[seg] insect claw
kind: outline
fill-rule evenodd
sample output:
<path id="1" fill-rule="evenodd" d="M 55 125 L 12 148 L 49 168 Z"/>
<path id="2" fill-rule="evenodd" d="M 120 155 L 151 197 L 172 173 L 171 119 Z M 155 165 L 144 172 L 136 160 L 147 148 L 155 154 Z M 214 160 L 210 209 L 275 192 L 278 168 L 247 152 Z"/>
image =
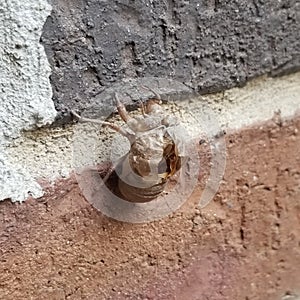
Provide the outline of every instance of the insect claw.
<path id="1" fill-rule="evenodd" d="M 139 100 L 139 101 L 141 108 L 142 114 L 145 118 L 146 113 L 145 112 L 145 108 L 144 104 L 142 100 Z"/>
<path id="2" fill-rule="evenodd" d="M 127 123 L 128 120 L 131 119 L 130 116 L 129 116 L 125 106 L 120 100 L 117 93 L 115 91 L 114 96 L 115 99 L 118 112 L 123 121 Z"/>
<path id="3" fill-rule="evenodd" d="M 123 105 L 122 104 L 118 96 L 117 92 L 114 92 L 114 98 L 117 106 Z"/>
<path id="4" fill-rule="evenodd" d="M 153 89 L 147 86 L 142 85 L 141 87 L 148 90 L 152 92 L 158 100 L 161 100 L 161 96 Z"/>
<path id="5" fill-rule="evenodd" d="M 76 117 L 76 118 L 80 120 L 82 117 L 74 111 L 71 111 L 71 114 Z"/>

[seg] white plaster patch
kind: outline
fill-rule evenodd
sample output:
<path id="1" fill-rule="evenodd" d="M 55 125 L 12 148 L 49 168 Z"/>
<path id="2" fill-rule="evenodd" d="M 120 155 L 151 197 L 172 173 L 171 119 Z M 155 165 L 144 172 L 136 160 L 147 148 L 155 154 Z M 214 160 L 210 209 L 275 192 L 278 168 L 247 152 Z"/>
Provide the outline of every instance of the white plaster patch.
<path id="1" fill-rule="evenodd" d="M 57 112 L 56 112 L 52 98 L 52 89 L 49 81 L 50 69 L 44 49 L 39 42 L 42 30 L 47 17 L 51 11 L 51 7 L 46 0 L 0 0 L 0 70 L 0 90 L 1 88 L 0 98 L 0 199 L 10 197 L 14 200 L 24 201 L 31 194 L 36 197 L 41 196 L 41 189 L 32 176 L 21 164 L 10 162 L 11 157 L 7 153 L 7 148 L 13 139 L 17 138 L 23 130 L 33 129 L 53 122 Z"/>
<path id="2" fill-rule="evenodd" d="M 4 136 L 10 139 L 18 136 L 20 131 L 34 128 L 36 126 L 41 126 L 53 122 L 56 115 L 54 105 L 51 99 L 52 95 L 52 89 L 49 81 L 50 71 L 51 71 L 43 48 L 39 41 L 44 23 L 51 10 L 50 5 L 44 0 L 27 1 L 15 0 L 0 0 L 1 23 L 0 26 L 0 55 L 1 77 L 0 85 L 1 89 L 0 127 Z"/>
<path id="3" fill-rule="evenodd" d="M 8 159 L 3 152 L 0 155 L 0 196 L 2 200 L 5 199 L 10 198 L 13 200 L 17 200 L 21 201 L 24 200 L 30 196 L 32 196 L 35 198 L 42 197 L 43 193 L 41 186 L 35 181 L 29 172 L 22 167 L 16 166 L 18 165 L 10 164 Z"/>

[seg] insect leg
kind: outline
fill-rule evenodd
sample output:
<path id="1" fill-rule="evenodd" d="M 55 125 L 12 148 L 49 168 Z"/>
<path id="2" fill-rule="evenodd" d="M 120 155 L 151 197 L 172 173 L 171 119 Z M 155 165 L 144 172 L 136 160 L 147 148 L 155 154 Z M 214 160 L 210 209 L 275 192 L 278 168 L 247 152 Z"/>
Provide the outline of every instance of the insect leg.
<path id="1" fill-rule="evenodd" d="M 73 111 L 70 112 L 81 122 L 88 122 L 105 126 L 107 126 L 124 136 L 127 137 L 130 142 L 133 142 L 135 136 L 127 131 L 121 127 L 115 124 L 109 122 L 92 119 L 88 118 L 82 117 L 75 112 Z"/>
<path id="2" fill-rule="evenodd" d="M 139 100 L 139 101 L 141 108 L 142 114 L 145 118 L 146 113 L 145 112 L 145 106 L 143 102 L 141 101 L 143 100 Z"/>
<path id="3" fill-rule="evenodd" d="M 130 118 L 131 120 L 131 118 L 128 113 L 125 106 L 119 99 L 117 93 L 114 93 L 114 97 L 117 105 L 117 109 L 119 114 L 123 121 L 127 123 Z"/>

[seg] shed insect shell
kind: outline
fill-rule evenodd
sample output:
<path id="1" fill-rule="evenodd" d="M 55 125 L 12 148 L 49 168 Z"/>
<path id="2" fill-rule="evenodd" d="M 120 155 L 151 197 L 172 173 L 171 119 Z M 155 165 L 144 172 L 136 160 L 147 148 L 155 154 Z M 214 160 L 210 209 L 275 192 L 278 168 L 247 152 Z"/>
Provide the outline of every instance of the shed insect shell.
<path id="1" fill-rule="evenodd" d="M 118 176 L 118 185 L 119 191 L 127 201 L 136 202 L 148 202 L 158 197 L 164 190 L 168 180 L 172 176 L 181 168 L 184 154 L 184 144 L 181 137 L 176 135 L 176 129 L 179 121 L 173 116 L 167 114 L 161 103 L 160 96 L 151 90 L 155 94 L 155 98 L 151 98 L 144 104 L 142 104 L 142 115 L 135 117 L 131 117 L 128 113 L 124 105 L 119 99 L 116 93 L 115 98 L 118 112 L 123 121 L 128 125 L 129 130 L 123 128 L 115 124 L 91 119 L 83 118 L 74 112 L 72 112 L 80 121 L 91 122 L 107 126 L 118 132 L 129 140 L 130 144 L 130 149 L 128 153 L 120 159 L 115 167 L 115 171 Z"/>

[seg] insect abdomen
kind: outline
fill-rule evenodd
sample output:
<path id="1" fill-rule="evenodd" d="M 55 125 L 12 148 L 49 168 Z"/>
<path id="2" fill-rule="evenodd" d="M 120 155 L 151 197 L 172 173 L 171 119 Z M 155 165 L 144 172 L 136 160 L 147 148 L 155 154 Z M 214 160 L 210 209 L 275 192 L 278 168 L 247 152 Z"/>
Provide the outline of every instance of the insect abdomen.
<path id="1" fill-rule="evenodd" d="M 118 180 L 118 184 L 119 190 L 120 192 L 127 201 L 140 203 L 147 202 L 148 202 L 156 198 L 163 192 L 166 185 L 166 182 L 162 182 L 154 185 L 150 187 L 144 188 L 132 186 L 126 183 L 119 178 Z"/>

